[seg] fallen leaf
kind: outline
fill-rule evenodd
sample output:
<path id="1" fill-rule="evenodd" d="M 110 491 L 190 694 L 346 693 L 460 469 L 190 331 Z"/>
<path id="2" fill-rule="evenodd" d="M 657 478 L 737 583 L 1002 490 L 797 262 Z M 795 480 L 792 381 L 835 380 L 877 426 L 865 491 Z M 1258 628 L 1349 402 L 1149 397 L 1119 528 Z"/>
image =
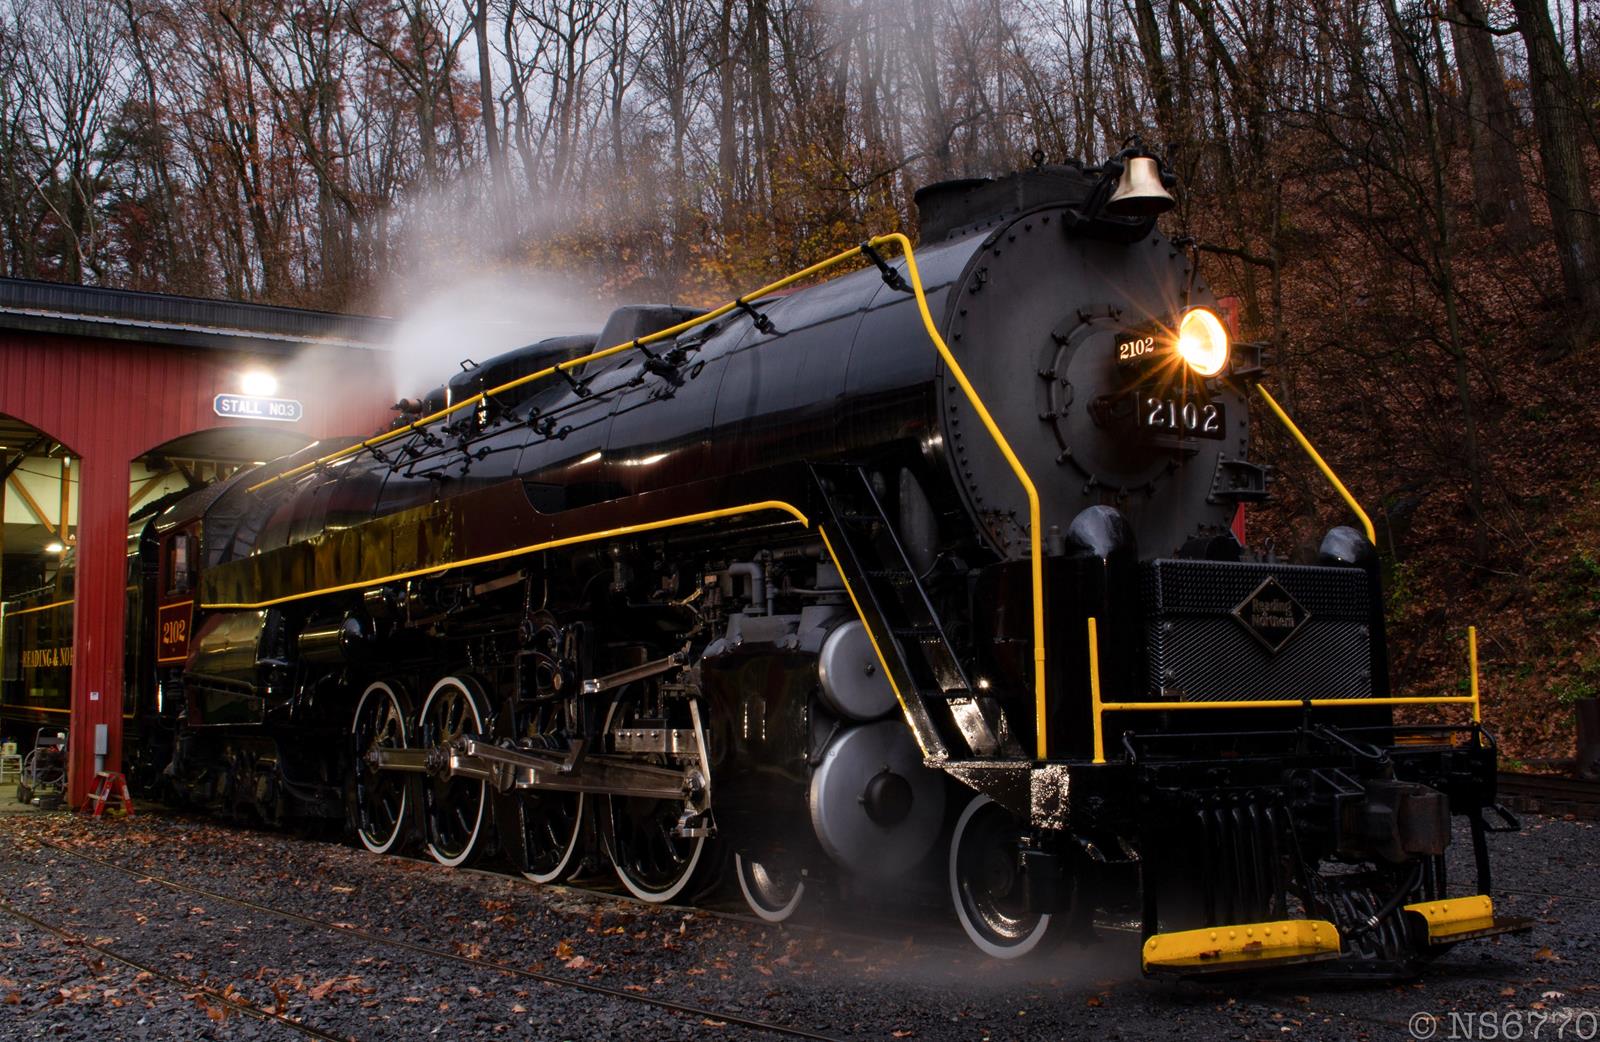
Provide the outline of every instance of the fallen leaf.
<path id="1" fill-rule="evenodd" d="M 563 939 L 558 942 L 555 949 L 555 954 L 556 958 L 564 960 L 571 959 L 574 955 L 574 950 L 572 944 L 567 940 Z"/>

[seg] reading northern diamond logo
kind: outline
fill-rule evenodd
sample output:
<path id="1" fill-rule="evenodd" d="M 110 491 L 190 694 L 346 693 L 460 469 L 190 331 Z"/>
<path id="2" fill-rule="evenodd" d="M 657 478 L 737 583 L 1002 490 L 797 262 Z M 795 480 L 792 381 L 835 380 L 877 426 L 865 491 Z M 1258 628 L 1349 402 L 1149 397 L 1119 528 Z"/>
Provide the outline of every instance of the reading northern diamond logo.
<path id="1" fill-rule="evenodd" d="M 1310 618 L 1310 614 L 1270 575 L 1246 598 L 1232 610 L 1233 616 L 1272 653 L 1276 654 Z"/>

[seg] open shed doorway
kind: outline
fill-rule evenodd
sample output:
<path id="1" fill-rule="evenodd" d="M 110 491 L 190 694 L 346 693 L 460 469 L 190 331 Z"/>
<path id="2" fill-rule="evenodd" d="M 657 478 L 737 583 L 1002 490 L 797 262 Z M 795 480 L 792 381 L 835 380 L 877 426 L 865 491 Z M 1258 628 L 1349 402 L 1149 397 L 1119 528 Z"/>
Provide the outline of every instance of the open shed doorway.
<path id="1" fill-rule="evenodd" d="M 9 773 L 32 748 L 40 731 L 65 732 L 70 714 L 71 667 L 73 655 L 73 550 L 77 538 L 79 456 L 56 437 L 18 419 L 0 413 L 0 786 L 15 782 Z"/>

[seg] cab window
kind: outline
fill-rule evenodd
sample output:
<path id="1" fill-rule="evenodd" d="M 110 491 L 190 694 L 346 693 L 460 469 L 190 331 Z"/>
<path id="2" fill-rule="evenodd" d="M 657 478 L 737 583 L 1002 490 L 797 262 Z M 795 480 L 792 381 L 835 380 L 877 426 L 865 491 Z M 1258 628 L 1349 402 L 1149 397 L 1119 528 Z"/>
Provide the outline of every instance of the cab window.
<path id="1" fill-rule="evenodd" d="M 171 540 L 168 546 L 165 591 L 169 593 L 187 592 L 193 588 L 195 569 L 194 536 L 189 533 L 178 533 Z"/>

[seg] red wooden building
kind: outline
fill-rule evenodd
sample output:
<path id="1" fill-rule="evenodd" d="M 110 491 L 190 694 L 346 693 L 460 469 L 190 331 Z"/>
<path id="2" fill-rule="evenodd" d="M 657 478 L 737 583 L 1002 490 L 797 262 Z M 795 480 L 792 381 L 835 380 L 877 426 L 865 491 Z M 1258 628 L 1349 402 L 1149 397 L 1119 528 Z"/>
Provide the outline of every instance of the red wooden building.
<path id="1" fill-rule="evenodd" d="M 81 805 L 94 772 L 96 725 L 106 725 L 107 769 L 116 769 L 121 746 L 124 599 L 130 464 L 155 448 L 202 431 L 240 447 L 259 432 L 260 459 L 279 454 L 287 433 L 299 434 L 301 444 L 328 437 L 369 433 L 386 425 L 393 396 L 386 358 L 381 352 L 389 326 L 381 320 L 291 309 L 0 278 L 0 412 L 66 446 L 77 460 L 76 579 L 70 721 L 70 806 Z M 298 407 L 238 405 L 236 395 L 298 403 Z M 277 413 L 277 420 L 244 416 L 241 412 Z"/>

